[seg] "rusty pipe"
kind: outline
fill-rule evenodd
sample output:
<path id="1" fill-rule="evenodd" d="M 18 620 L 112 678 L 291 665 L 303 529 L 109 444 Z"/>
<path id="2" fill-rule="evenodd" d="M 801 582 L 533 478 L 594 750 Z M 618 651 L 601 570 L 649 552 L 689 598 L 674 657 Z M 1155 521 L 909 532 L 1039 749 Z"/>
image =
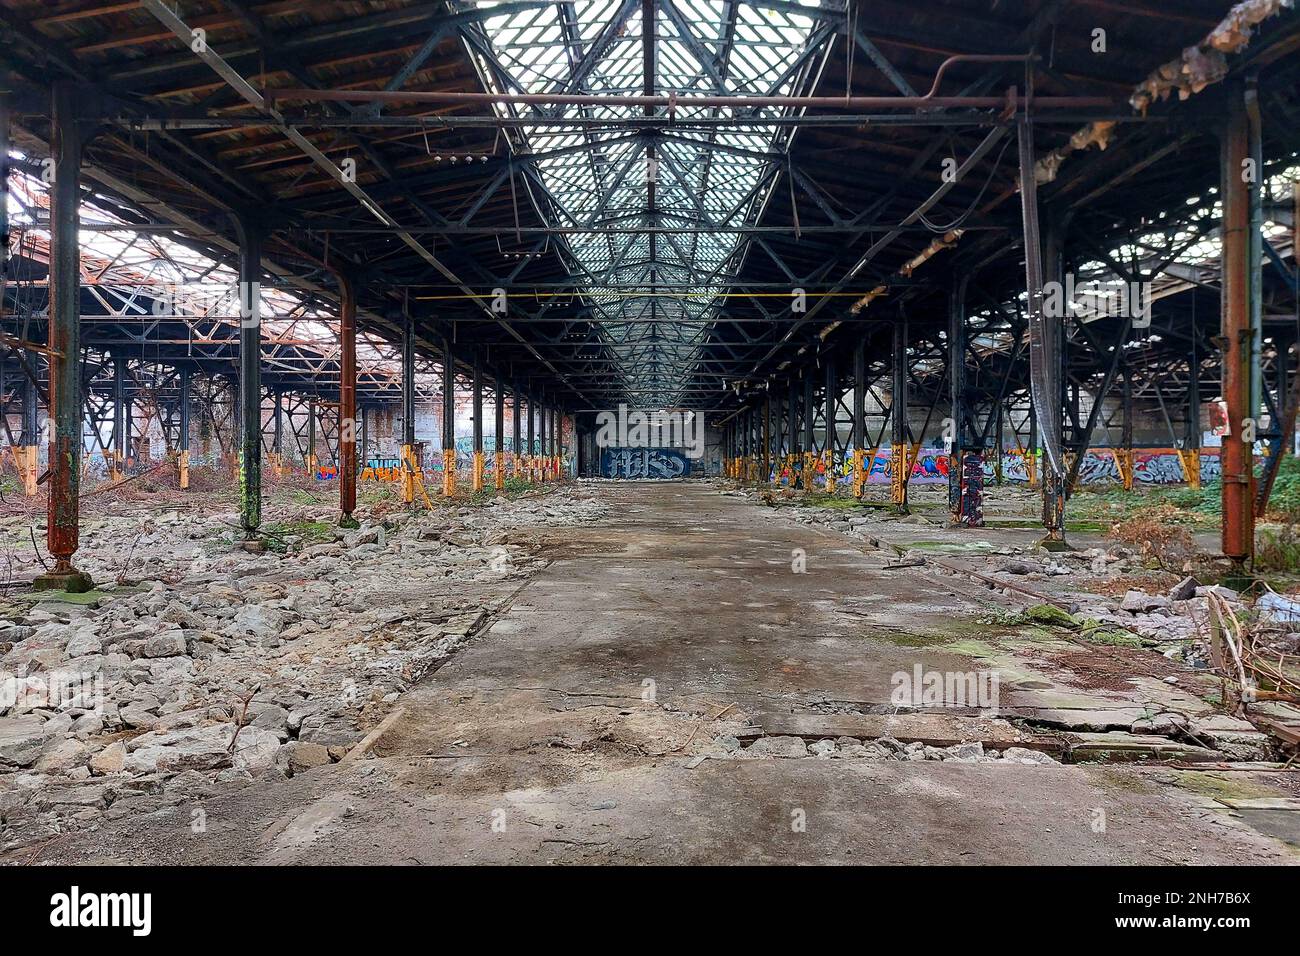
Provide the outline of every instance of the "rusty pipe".
<path id="1" fill-rule="evenodd" d="M 453 91 L 376 91 L 288 88 L 266 90 L 264 96 L 269 105 L 281 101 L 375 103 L 409 103 L 446 105 L 503 104 L 569 106 L 613 106 L 637 108 L 720 108 L 740 110 L 770 108 L 815 109 L 952 108 L 1001 109 L 1012 103 L 1018 110 L 1031 102 L 1027 97 L 983 96 L 935 96 L 932 91 L 924 96 L 715 96 L 566 94 L 548 93 L 526 94 L 505 94 Z M 1040 108 L 1117 108 L 1116 100 L 1104 97 L 1062 96 L 1037 96 L 1032 98 L 1033 105 Z"/>

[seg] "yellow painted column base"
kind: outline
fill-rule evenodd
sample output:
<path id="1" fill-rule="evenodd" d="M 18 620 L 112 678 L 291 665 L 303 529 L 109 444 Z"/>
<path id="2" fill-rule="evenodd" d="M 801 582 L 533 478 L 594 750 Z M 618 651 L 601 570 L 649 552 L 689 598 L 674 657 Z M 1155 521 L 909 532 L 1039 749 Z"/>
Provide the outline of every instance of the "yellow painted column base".
<path id="1" fill-rule="evenodd" d="M 852 482 L 853 494 L 854 498 L 861 498 L 864 494 L 866 483 L 865 449 L 858 448 L 854 450 L 852 463 L 853 475 Z"/>
<path id="2" fill-rule="evenodd" d="M 485 468 L 484 453 L 481 451 L 475 451 L 473 465 L 473 491 L 478 492 L 482 491 L 484 486 L 484 472 Z"/>
<path id="3" fill-rule="evenodd" d="M 190 484 L 189 475 L 189 461 L 190 455 L 188 450 L 178 453 L 177 461 L 178 469 L 178 485 L 181 490 L 187 490 Z"/>
<path id="4" fill-rule="evenodd" d="M 454 448 L 445 448 L 443 452 L 443 497 L 454 497 L 456 489 L 456 452 Z"/>
<path id="5" fill-rule="evenodd" d="M 39 464 L 38 450 L 36 446 L 22 446 L 13 448 L 15 463 L 19 471 L 25 497 L 34 497 L 37 493 L 38 488 L 37 484 Z"/>
<path id="6" fill-rule="evenodd" d="M 401 465 L 402 499 L 404 503 L 409 505 L 414 503 L 415 497 L 416 465 L 413 446 L 409 445 L 402 445 L 400 451 Z"/>
<path id="7" fill-rule="evenodd" d="M 494 458 L 494 486 L 497 491 L 504 490 L 505 478 L 505 453 L 502 451 L 496 451 Z"/>
<path id="8" fill-rule="evenodd" d="M 1178 454 L 1185 481 L 1191 490 L 1199 490 L 1201 486 L 1200 459 L 1200 451 L 1196 449 L 1179 449 Z"/>

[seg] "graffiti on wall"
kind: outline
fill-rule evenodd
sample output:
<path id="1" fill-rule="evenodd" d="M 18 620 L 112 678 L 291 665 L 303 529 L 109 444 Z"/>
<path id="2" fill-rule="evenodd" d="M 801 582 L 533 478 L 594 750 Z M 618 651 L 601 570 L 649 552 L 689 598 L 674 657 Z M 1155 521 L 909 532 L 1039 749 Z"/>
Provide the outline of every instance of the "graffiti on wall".
<path id="1" fill-rule="evenodd" d="M 601 475 L 606 478 L 625 479 L 670 479 L 688 476 L 690 472 L 690 461 L 681 451 L 667 448 L 606 448 L 601 451 Z"/>
<path id="2" fill-rule="evenodd" d="M 1178 484 L 1185 482 L 1182 462 L 1175 448 L 1148 448 L 1133 451 L 1134 483 L 1155 485 Z M 910 484 L 942 484 L 948 481 L 950 456 L 941 448 L 922 448 L 912 468 L 909 480 Z M 1080 466 L 1079 484 L 1123 483 L 1112 449 L 1100 448 L 1088 452 Z M 816 487 L 852 486 L 852 458 L 836 452 L 833 457 L 833 465 L 828 469 L 822 456 L 818 456 L 814 481 Z M 871 484 L 888 484 L 891 479 L 892 449 L 887 445 L 866 452 L 865 459 L 868 469 L 867 481 Z M 1002 457 L 1002 482 L 1027 483 L 1030 476 L 1025 458 L 1020 452 L 1006 451 Z M 773 462 L 767 479 L 773 484 L 792 485 L 798 481 L 803 459 L 800 455 L 794 459 L 793 466 L 783 457 Z M 1220 476 L 1218 448 L 1208 447 L 1201 450 L 1199 459 L 1201 483 L 1211 483 Z M 991 483 L 997 479 L 996 461 L 987 454 L 984 461 L 984 478 Z M 1036 472 L 1041 475 L 1041 462 Z"/>

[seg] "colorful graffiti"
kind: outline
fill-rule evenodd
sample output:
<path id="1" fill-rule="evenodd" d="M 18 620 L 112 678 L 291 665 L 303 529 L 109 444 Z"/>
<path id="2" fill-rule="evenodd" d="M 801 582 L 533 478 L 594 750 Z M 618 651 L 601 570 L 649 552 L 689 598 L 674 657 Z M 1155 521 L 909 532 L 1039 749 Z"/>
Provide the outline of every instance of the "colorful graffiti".
<path id="1" fill-rule="evenodd" d="M 399 481 L 401 477 L 401 459 L 397 457 L 372 457 L 367 459 L 365 465 L 360 474 L 360 480 L 391 481 Z"/>
<path id="2" fill-rule="evenodd" d="M 1163 485 L 1184 483 L 1185 476 L 1178 450 L 1173 448 L 1133 449 L 1133 479 L 1136 484 Z M 1122 475 L 1113 449 L 1097 448 L 1088 452 L 1080 466 L 1078 482 L 1082 484 L 1112 483 L 1122 484 Z M 948 482 L 950 457 L 943 448 L 920 448 L 909 479 L 910 484 L 939 484 Z M 815 463 L 814 486 L 826 488 L 852 488 L 852 457 L 836 452 L 829 468 L 824 455 L 817 455 Z M 865 450 L 864 457 L 868 483 L 875 485 L 891 483 L 892 449 L 888 446 Z M 773 462 L 768 474 L 768 483 L 788 486 L 799 484 L 803 463 L 802 456 L 780 457 Z M 1002 457 L 1002 481 L 1006 483 L 1028 483 L 1029 471 L 1024 454 L 1007 450 Z M 1217 446 L 1202 449 L 1199 455 L 1200 480 L 1204 484 L 1216 480 L 1221 473 Z M 991 454 L 984 455 L 983 472 L 985 484 L 997 481 L 996 463 Z M 1262 456 L 1257 455 L 1257 464 L 1262 462 Z"/>
<path id="3" fill-rule="evenodd" d="M 601 473 L 603 477 L 618 479 L 670 479 L 688 476 L 690 472 L 690 461 L 680 450 L 661 448 L 607 448 L 602 450 L 601 461 Z"/>

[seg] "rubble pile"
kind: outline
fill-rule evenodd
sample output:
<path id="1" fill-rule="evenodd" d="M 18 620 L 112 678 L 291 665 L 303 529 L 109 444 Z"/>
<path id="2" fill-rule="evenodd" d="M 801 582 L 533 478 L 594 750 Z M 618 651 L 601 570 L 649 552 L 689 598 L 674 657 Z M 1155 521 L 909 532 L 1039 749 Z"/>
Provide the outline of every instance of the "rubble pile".
<path id="1" fill-rule="evenodd" d="M 349 532 L 333 527 L 334 511 L 293 509 L 267 517 L 266 551 L 249 552 L 235 545 L 234 516 L 187 514 L 98 519 L 83 538 L 84 565 L 101 583 L 130 578 L 141 583 L 107 585 L 84 600 L 13 600 L 0 607 L 0 853 L 110 818 L 196 797 L 264 775 L 287 776 L 339 760 L 392 706 L 397 697 L 474 633 L 544 559 L 537 554 L 535 530 L 589 523 L 603 516 L 604 508 L 579 489 L 561 488 L 544 495 L 493 499 L 488 506 L 393 514 Z"/>
<path id="2" fill-rule="evenodd" d="M 946 747 L 937 747 L 915 741 L 905 744 L 891 737 L 866 739 L 844 736 L 834 739 L 822 739 L 809 743 L 797 736 L 763 736 L 744 748 L 736 737 L 721 736 L 712 741 L 718 753 L 709 753 L 713 757 L 784 758 L 811 757 L 823 759 L 860 759 L 916 761 L 947 761 L 955 763 L 995 763 L 1033 765 L 1054 765 L 1060 762 L 1047 753 L 1023 747 L 1008 747 L 1003 750 L 986 749 L 981 741 L 965 742 Z"/>

